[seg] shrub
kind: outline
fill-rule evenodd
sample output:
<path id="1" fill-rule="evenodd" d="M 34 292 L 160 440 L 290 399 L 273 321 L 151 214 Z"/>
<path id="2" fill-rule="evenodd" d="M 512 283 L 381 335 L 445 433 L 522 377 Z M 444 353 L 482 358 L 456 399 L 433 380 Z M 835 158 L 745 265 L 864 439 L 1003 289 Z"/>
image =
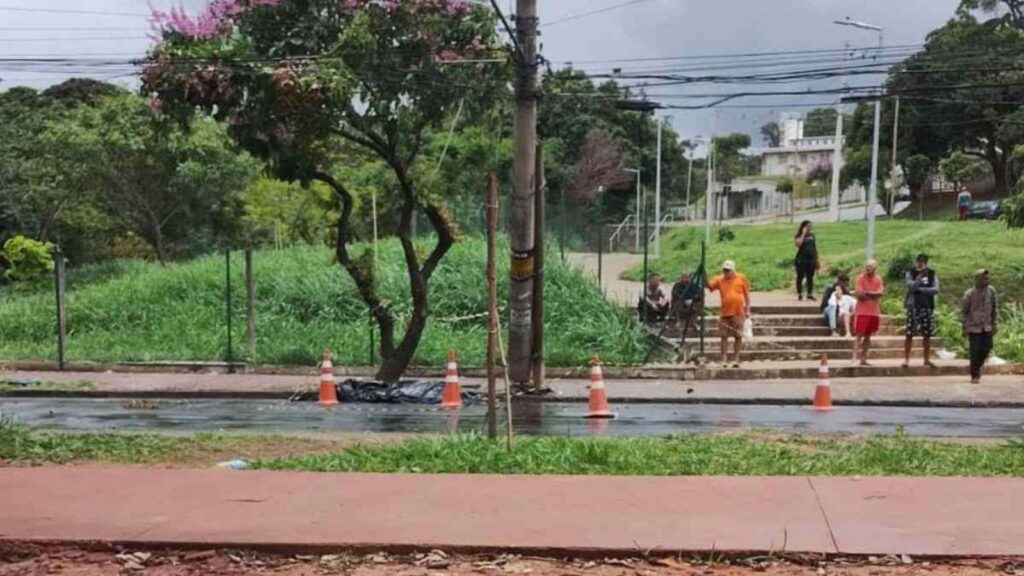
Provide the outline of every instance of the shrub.
<path id="1" fill-rule="evenodd" d="M 1004 202 L 1002 218 L 1003 222 L 1010 228 L 1024 228 L 1024 193 L 1019 193 L 1013 197 L 1008 199 Z"/>
<path id="2" fill-rule="evenodd" d="M 13 282 L 34 282 L 45 278 L 55 269 L 52 256 L 53 245 L 46 242 L 41 242 L 22 236 L 15 236 L 7 241 L 3 246 L 3 251 L 9 268 L 7 274 L 8 279 Z"/>
<path id="3" fill-rule="evenodd" d="M 735 240 L 736 236 L 734 231 L 729 227 L 723 227 L 718 230 L 718 242 L 722 243 L 731 241 Z"/>

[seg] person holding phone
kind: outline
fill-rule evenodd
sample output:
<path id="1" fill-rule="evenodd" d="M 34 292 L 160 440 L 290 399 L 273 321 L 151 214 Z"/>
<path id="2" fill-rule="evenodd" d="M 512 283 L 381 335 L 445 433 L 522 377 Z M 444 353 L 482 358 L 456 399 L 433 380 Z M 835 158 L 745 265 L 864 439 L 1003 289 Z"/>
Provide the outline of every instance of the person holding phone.
<path id="1" fill-rule="evenodd" d="M 796 285 L 799 300 L 803 300 L 805 285 L 807 299 L 814 300 L 814 278 L 819 268 L 819 262 L 815 236 L 812 229 L 812 223 L 806 219 L 800 225 L 794 239 L 794 243 L 797 248 L 797 253 L 794 260 L 797 280 Z"/>

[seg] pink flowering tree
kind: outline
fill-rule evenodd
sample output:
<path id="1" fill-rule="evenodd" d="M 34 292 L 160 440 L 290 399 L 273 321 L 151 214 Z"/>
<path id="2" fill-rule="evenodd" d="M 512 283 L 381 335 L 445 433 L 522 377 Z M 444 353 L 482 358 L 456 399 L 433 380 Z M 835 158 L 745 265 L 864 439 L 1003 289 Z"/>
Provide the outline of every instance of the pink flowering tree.
<path id="1" fill-rule="evenodd" d="M 188 116 L 197 106 L 227 123 L 234 138 L 249 151 L 265 159 L 276 176 L 289 181 L 321 181 L 333 189 L 340 206 L 336 245 L 337 259 L 351 277 L 379 327 L 382 364 L 377 377 L 390 382 L 399 379 L 413 357 L 429 318 L 428 288 L 431 277 L 459 234 L 444 201 L 444 183 L 433 178 L 434 168 L 416 164 L 425 140 L 452 118 L 461 105 L 463 117 L 488 110 L 504 90 L 508 75 L 491 11 L 463 0 L 213 0 L 202 14 L 190 15 L 178 10 L 152 15 L 156 43 L 150 52 L 142 72 L 143 83 L 160 114 Z M 396 314 L 374 281 L 371 252 L 354 255 L 351 220 L 356 197 L 331 167 L 356 152 L 371 155 L 385 163 L 399 192 L 399 236 L 410 284 L 411 312 L 400 336 Z M 418 251 L 411 232 L 415 213 L 423 213 L 434 228 L 435 239 Z"/>

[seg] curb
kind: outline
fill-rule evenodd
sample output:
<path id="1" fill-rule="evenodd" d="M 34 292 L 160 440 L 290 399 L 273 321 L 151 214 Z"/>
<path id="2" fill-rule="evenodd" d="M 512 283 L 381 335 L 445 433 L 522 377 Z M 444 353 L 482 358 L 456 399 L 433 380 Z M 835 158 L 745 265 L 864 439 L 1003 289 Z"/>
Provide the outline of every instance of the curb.
<path id="1" fill-rule="evenodd" d="M 603 368 L 606 380 L 668 380 L 683 381 L 808 379 L 817 377 L 817 368 L 766 368 L 758 370 L 697 368 L 692 366 L 607 366 Z M 110 372 L 143 374 L 148 373 L 222 373 L 234 371 L 241 374 L 264 375 L 317 376 L 316 368 L 308 366 L 269 366 L 210 362 L 110 363 L 67 363 L 64 371 L 92 373 Z M 956 366 L 944 366 L 933 369 L 916 366 L 906 370 L 898 366 L 868 367 L 841 366 L 832 368 L 831 377 L 837 379 L 864 377 L 939 376 L 964 375 L 967 368 Z M 0 362 L 0 370 L 48 372 L 60 371 L 54 362 L 20 362 Z M 548 378 L 571 379 L 589 379 L 589 367 L 550 367 L 545 370 Z M 334 371 L 335 377 L 372 378 L 377 369 L 371 367 L 335 366 Z M 442 379 L 445 375 L 445 368 L 425 367 L 413 367 L 406 370 L 405 377 Z M 1024 375 L 1024 363 L 986 367 L 986 373 L 994 375 Z M 461 367 L 460 376 L 468 378 L 487 378 L 487 369 L 482 367 Z"/>
<path id="2" fill-rule="evenodd" d="M 89 390 L 81 391 L 44 390 L 13 390 L 0 393 L 0 399 L 137 399 L 168 400 L 267 400 L 309 402 L 316 401 L 316 391 L 304 390 L 298 395 L 294 392 L 207 390 L 196 391 L 160 390 L 122 391 Z M 729 397 L 725 398 L 707 397 L 694 398 L 676 397 L 641 397 L 617 396 L 611 399 L 612 404 L 634 404 L 639 405 L 664 404 L 685 406 L 700 405 L 765 406 L 808 407 L 812 405 L 812 399 L 764 397 L 741 398 Z M 1008 409 L 1024 409 L 1024 401 L 916 400 L 833 399 L 833 405 L 839 407 L 945 408 Z M 513 403 L 548 404 L 585 404 L 589 399 L 584 396 L 513 396 Z"/>

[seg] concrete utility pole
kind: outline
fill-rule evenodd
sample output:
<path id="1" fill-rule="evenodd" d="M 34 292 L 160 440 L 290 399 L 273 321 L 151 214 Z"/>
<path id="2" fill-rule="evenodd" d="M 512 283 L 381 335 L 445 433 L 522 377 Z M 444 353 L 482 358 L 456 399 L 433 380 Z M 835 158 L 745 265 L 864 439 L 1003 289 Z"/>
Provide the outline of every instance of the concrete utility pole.
<path id="1" fill-rule="evenodd" d="M 711 235 L 711 228 L 714 217 L 714 159 L 714 143 L 717 119 L 716 113 L 713 113 L 711 135 L 708 140 L 707 180 L 706 203 L 705 226 L 705 241 L 710 245 Z"/>
<path id="2" fill-rule="evenodd" d="M 517 43 L 519 47 L 515 96 L 516 104 L 514 119 L 514 188 L 511 196 L 509 225 L 511 252 L 509 301 L 509 377 L 513 383 L 524 384 L 530 381 L 532 374 L 532 316 L 535 262 L 534 196 L 536 189 L 537 93 L 537 30 L 538 26 L 536 0 L 518 0 L 515 24 Z"/>
<path id="3" fill-rule="evenodd" d="M 881 95 L 875 100 L 874 117 L 874 128 L 873 139 L 871 179 L 866 207 L 867 225 L 867 236 L 866 259 L 874 258 L 875 238 L 875 225 L 876 217 L 875 210 L 877 201 L 878 183 L 878 172 L 881 112 Z M 848 17 L 844 20 L 838 20 L 833 23 L 838 25 L 852 27 L 860 29 L 878 32 L 878 43 L 879 57 L 881 57 L 884 44 L 884 31 L 882 27 L 858 21 L 853 21 Z"/>
<path id="4" fill-rule="evenodd" d="M 846 90 L 846 84 L 844 79 L 840 87 L 840 96 L 836 107 L 837 115 L 834 148 L 832 166 L 832 176 L 830 194 L 830 203 L 829 210 L 830 220 L 841 221 L 840 194 L 841 168 L 843 157 L 844 113 L 842 101 L 843 94 Z M 844 46 L 844 56 L 848 51 L 848 44 Z"/>
<path id="5" fill-rule="evenodd" d="M 892 156 L 892 160 L 890 174 L 891 189 L 888 198 L 888 213 L 892 218 L 897 192 L 898 192 L 896 176 L 899 128 L 900 104 L 900 99 L 897 95 L 895 99 Z"/>
<path id="6" fill-rule="evenodd" d="M 655 258 L 660 258 L 661 220 L 661 205 L 662 183 L 662 136 L 664 121 L 658 119 L 657 124 L 656 184 L 655 203 Z"/>

